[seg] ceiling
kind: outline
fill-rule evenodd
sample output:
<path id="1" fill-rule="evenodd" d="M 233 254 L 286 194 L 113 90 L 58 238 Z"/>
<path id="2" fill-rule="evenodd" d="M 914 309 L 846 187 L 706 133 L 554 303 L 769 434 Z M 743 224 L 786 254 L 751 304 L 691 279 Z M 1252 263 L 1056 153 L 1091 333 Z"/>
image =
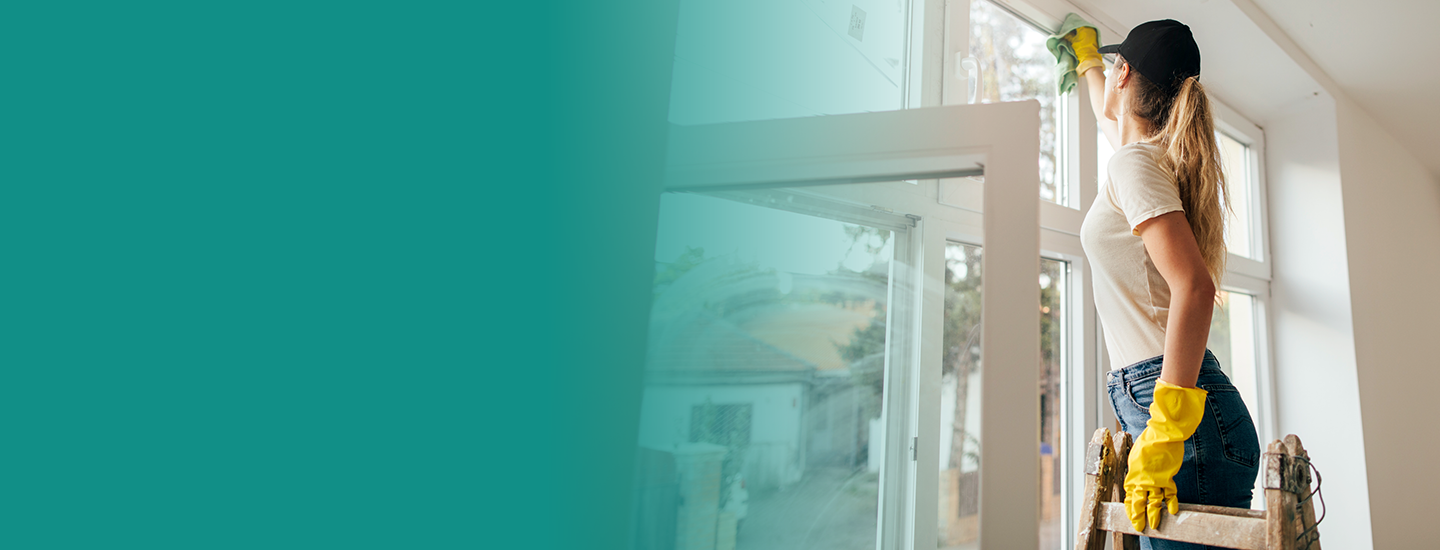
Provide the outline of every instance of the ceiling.
<path id="1" fill-rule="evenodd" d="M 1436 24 L 1440 22 L 1440 3 L 1433 0 L 1369 0 L 1362 2 L 1350 0 L 1252 0 L 1331 77 L 1346 95 L 1367 111 L 1436 176 L 1440 178 L 1440 68 L 1433 65 Z"/>
<path id="2" fill-rule="evenodd" d="M 1440 0 L 1248 0 L 1261 10 L 1315 62 L 1347 97 L 1359 104 L 1411 152 L 1414 157 L 1440 179 L 1440 66 L 1432 65 L 1435 24 L 1440 23 Z M 1146 20 L 1173 18 L 1190 25 L 1202 52 L 1203 80 L 1213 95 L 1261 126 L 1288 107 L 1327 92 L 1230 0 L 1071 0 L 1074 4 L 1123 32 Z"/>

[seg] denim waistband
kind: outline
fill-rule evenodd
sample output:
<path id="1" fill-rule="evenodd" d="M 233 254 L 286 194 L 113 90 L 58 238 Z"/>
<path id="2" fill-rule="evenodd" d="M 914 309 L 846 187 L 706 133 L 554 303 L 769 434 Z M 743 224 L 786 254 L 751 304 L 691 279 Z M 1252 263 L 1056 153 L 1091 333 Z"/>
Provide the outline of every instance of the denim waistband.
<path id="1" fill-rule="evenodd" d="M 1132 383 L 1136 381 L 1158 376 L 1163 367 L 1163 354 L 1130 365 L 1118 370 L 1112 370 L 1107 373 L 1107 385 L 1119 385 L 1125 382 Z M 1206 349 L 1202 361 L 1200 372 L 1223 372 L 1218 360 L 1210 350 Z"/>

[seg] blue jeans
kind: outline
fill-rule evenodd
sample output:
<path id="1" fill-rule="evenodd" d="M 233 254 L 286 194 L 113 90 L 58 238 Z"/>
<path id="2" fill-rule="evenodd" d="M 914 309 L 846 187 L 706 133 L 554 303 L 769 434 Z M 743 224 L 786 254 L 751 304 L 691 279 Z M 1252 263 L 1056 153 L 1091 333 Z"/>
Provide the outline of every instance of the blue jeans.
<path id="1" fill-rule="evenodd" d="M 1253 421 L 1238 391 L 1222 371 L 1218 361 L 1210 351 L 1206 350 L 1196 385 L 1207 391 L 1205 414 L 1195 433 L 1185 443 L 1183 464 L 1174 478 L 1179 502 L 1245 508 L 1251 507 L 1252 490 L 1259 467 L 1260 447 Z M 1162 355 L 1108 373 L 1108 392 L 1122 428 L 1135 440 L 1147 426 L 1154 388 L 1162 369 Z M 1148 550 L 1202 549 L 1213 547 L 1141 537 L 1141 548 Z"/>

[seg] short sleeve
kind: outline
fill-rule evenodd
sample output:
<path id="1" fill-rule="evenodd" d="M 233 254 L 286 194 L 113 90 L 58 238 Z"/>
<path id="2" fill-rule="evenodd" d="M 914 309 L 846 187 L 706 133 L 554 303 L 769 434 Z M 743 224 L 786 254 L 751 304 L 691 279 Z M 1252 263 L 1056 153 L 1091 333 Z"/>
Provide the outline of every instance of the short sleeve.
<path id="1" fill-rule="evenodd" d="M 1132 234 L 1139 235 L 1135 228 L 1144 221 L 1163 214 L 1175 211 L 1184 211 L 1173 175 L 1162 168 L 1159 161 L 1143 145 L 1123 147 L 1112 156 L 1108 164 L 1111 199 L 1123 214 L 1132 230 Z"/>

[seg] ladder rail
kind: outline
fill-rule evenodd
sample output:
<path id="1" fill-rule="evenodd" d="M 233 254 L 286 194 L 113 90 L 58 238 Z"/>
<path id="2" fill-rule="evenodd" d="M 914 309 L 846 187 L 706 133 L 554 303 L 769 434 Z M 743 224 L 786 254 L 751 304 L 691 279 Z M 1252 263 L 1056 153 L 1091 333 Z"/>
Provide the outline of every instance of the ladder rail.
<path id="1" fill-rule="evenodd" d="M 1309 458 L 1298 437 L 1292 434 L 1269 445 L 1263 463 L 1266 510 L 1260 510 L 1189 504 L 1181 504 L 1179 515 L 1164 514 L 1160 527 L 1136 531 L 1131 524 L 1124 506 L 1123 482 L 1127 468 L 1126 459 L 1132 444 L 1129 434 L 1121 431 L 1111 437 L 1108 428 L 1100 428 L 1094 434 L 1087 450 L 1085 495 L 1080 515 L 1075 550 L 1098 550 L 1104 547 L 1105 531 L 1113 538 L 1113 548 L 1124 550 L 1137 548 L 1141 536 L 1246 550 L 1320 550 L 1312 502 L 1307 498 L 1310 492 Z"/>

